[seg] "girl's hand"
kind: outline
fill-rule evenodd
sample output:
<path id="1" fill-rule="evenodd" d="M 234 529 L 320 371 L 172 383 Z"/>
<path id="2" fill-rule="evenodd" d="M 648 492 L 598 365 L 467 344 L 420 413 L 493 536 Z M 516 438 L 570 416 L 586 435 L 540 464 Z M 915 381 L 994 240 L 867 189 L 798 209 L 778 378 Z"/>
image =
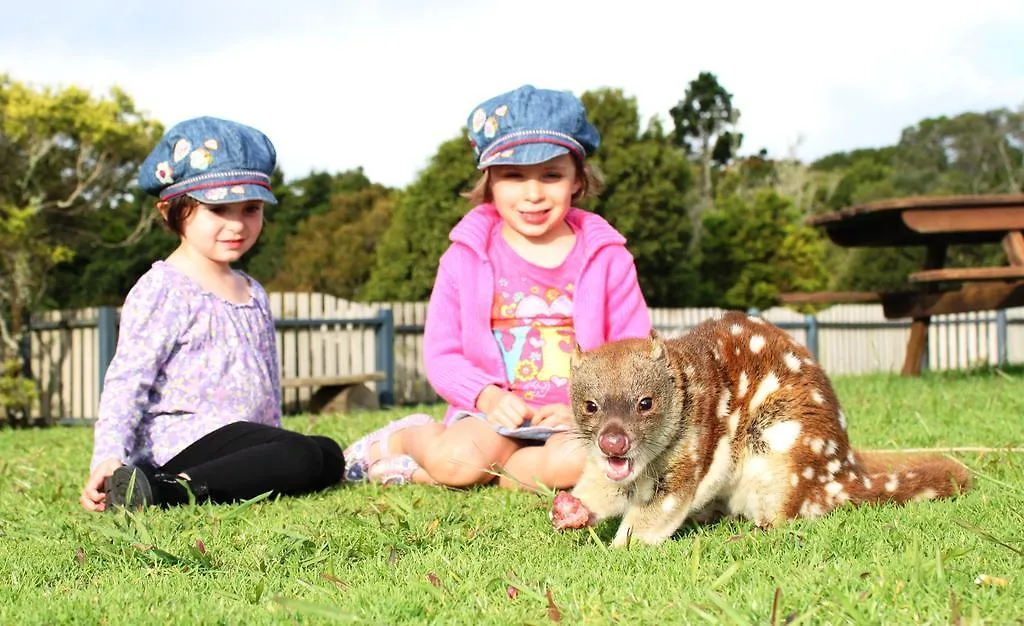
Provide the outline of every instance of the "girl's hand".
<path id="1" fill-rule="evenodd" d="M 532 426 L 542 426 L 555 429 L 564 430 L 568 430 L 572 427 L 573 421 L 573 414 L 570 406 L 566 404 L 549 404 L 540 407 L 535 410 L 531 423 Z"/>
<path id="2" fill-rule="evenodd" d="M 105 507 L 106 494 L 102 490 L 104 480 L 123 464 L 119 459 L 111 458 L 105 460 L 96 466 L 90 474 L 80 496 L 80 503 L 87 511 L 103 511 Z"/>
<path id="3" fill-rule="evenodd" d="M 518 428 L 525 421 L 531 418 L 533 411 L 522 398 L 515 394 L 490 385 L 481 394 L 477 403 L 477 408 L 485 413 L 488 421 L 495 425 L 510 428 Z"/>

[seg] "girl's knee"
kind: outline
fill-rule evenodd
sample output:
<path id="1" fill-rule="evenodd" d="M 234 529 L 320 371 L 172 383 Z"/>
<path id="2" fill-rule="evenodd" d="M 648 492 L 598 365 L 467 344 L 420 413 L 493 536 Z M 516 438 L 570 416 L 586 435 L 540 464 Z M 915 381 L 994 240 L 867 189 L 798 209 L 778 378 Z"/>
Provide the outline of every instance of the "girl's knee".
<path id="1" fill-rule="evenodd" d="M 500 460 L 488 454 L 473 441 L 458 440 L 456 441 L 443 441 L 431 449 L 423 467 L 433 479 L 447 486 L 462 487 L 489 483 L 495 478 L 494 467 Z"/>

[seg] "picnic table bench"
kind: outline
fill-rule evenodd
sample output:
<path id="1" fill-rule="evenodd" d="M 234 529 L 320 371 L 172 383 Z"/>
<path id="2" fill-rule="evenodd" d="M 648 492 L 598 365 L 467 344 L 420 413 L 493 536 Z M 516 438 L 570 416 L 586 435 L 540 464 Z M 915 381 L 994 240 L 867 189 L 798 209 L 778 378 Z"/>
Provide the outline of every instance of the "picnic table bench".
<path id="1" fill-rule="evenodd" d="M 378 394 L 367 387 L 365 383 L 386 380 L 386 375 L 382 371 L 350 375 L 285 378 L 281 380 L 281 388 L 297 388 L 308 387 L 314 390 L 308 404 L 307 411 L 315 414 L 322 413 L 347 413 L 358 409 L 375 410 L 380 407 Z"/>
<path id="2" fill-rule="evenodd" d="M 991 194 L 987 195 L 916 197 L 881 201 L 848 207 L 838 211 L 809 218 L 807 224 L 822 228 L 832 242 L 843 247 L 891 247 L 924 246 L 927 250 L 921 270 L 909 273 L 907 290 L 888 292 L 825 292 L 780 294 L 780 302 L 788 304 L 854 302 L 881 302 L 886 319 L 913 319 L 901 375 L 914 376 L 919 375 L 926 348 L 931 315 L 992 310 L 1024 305 L 1024 194 Z M 954 268 L 945 268 L 948 247 L 952 245 L 1001 243 L 1007 262 L 1006 266 Z"/>

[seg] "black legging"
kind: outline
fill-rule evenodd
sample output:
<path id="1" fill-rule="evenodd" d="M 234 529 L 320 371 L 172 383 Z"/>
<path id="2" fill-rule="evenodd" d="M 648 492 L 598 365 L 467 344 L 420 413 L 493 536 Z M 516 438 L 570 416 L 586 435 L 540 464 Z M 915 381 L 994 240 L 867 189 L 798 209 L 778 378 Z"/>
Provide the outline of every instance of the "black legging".
<path id="1" fill-rule="evenodd" d="M 269 491 L 279 494 L 296 494 L 320 490 L 340 482 L 344 472 L 344 459 L 340 445 L 328 437 L 307 435 L 267 425 L 248 422 L 235 422 L 215 430 L 190 445 L 158 470 L 170 474 L 187 474 L 195 488 L 206 488 L 212 502 L 228 502 L 251 498 Z"/>

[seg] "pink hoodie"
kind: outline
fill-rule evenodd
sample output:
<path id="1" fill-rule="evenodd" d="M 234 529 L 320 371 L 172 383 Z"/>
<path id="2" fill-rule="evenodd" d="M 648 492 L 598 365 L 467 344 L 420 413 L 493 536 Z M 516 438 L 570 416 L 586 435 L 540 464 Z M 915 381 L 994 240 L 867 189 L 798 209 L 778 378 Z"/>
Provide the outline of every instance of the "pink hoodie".
<path id="1" fill-rule="evenodd" d="M 450 404 L 446 418 L 458 409 L 476 411 L 475 402 L 485 387 L 491 384 L 508 389 L 504 363 L 490 326 L 494 287 L 493 267 L 488 257 L 490 234 L 502 221 L 492 204 L 483 204 L 470 211 L 450 232 L 451 245 L 441 258 L 426 317 L 424 358 L 427 376 L 436 392 Z M 565 217 L 583 243 L 584 266 L 576 282 L 573 319 L 577 342 L 584 351 L 614 340 L 647 337 L 651 327 L 650 315 L 640 289 L 632 256 L 625 247 L 626 239 L 600 216 L 574 207 Z"/>

